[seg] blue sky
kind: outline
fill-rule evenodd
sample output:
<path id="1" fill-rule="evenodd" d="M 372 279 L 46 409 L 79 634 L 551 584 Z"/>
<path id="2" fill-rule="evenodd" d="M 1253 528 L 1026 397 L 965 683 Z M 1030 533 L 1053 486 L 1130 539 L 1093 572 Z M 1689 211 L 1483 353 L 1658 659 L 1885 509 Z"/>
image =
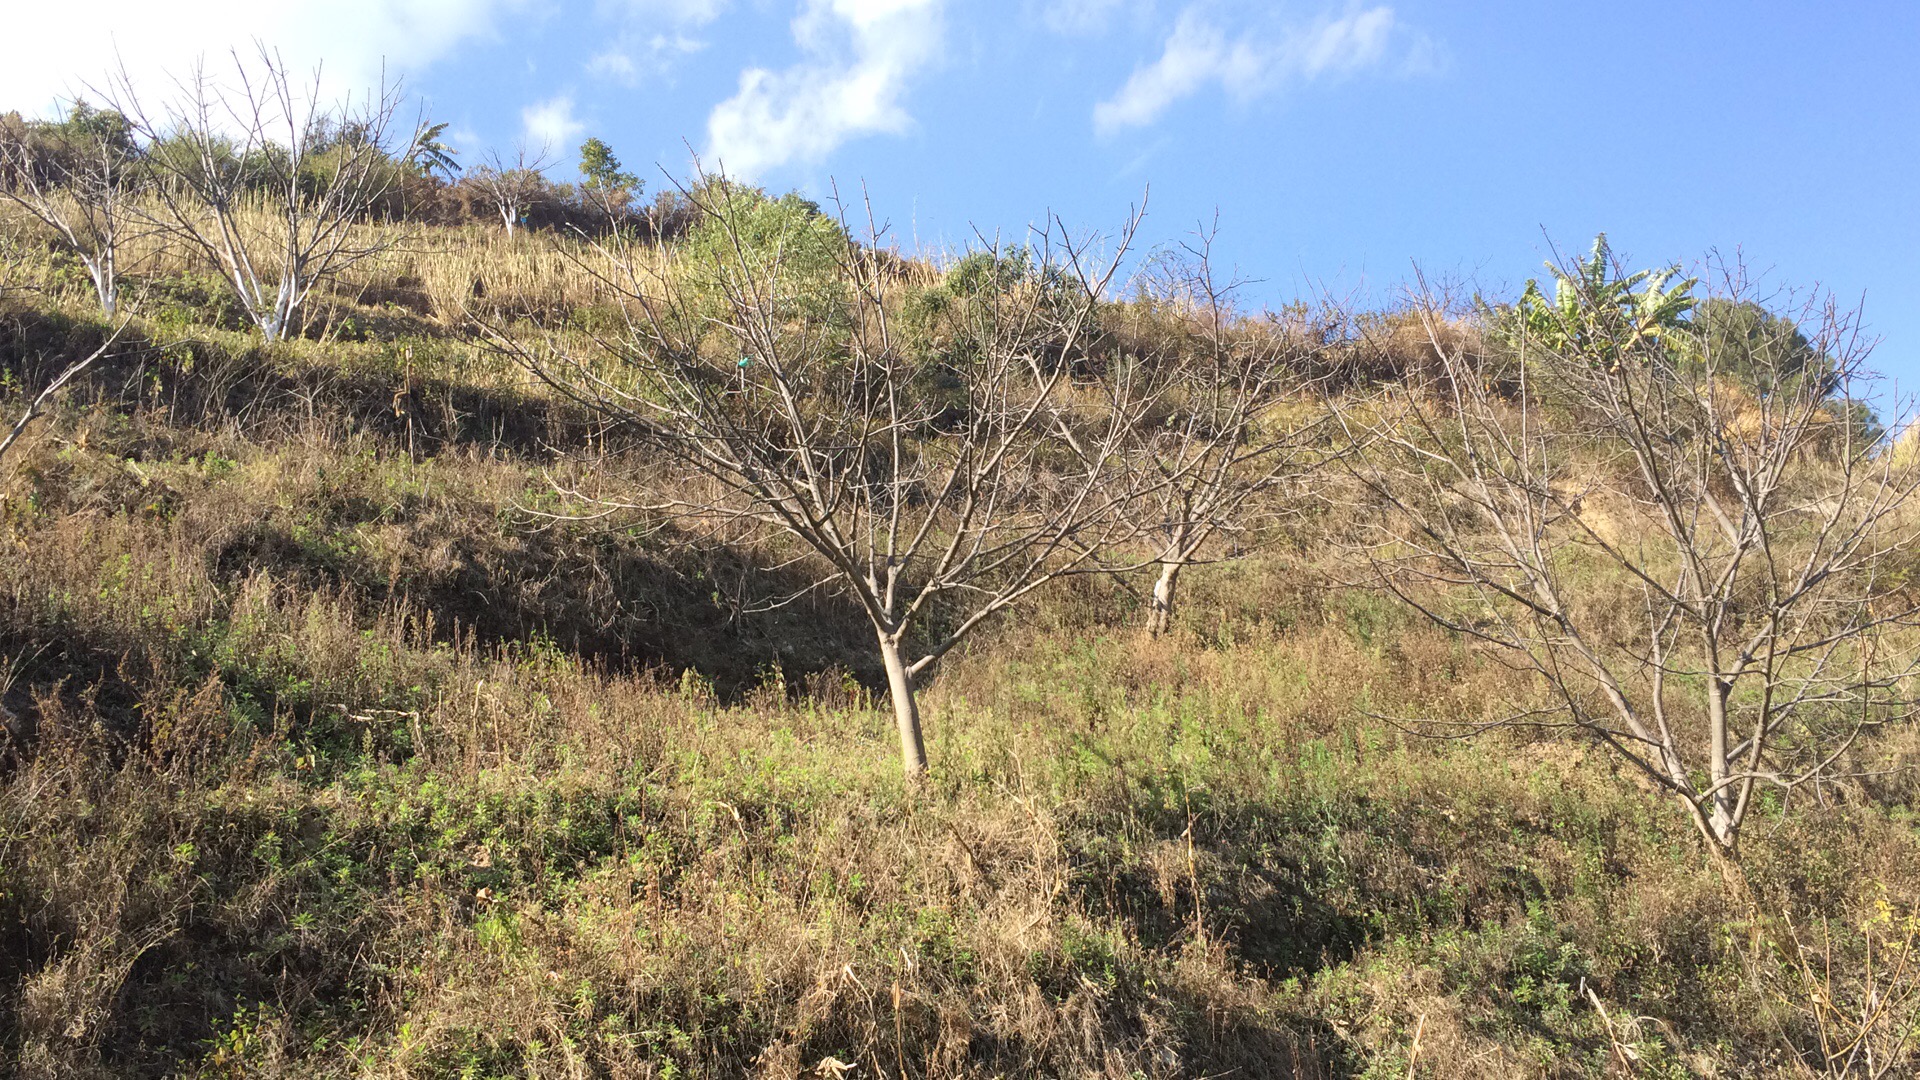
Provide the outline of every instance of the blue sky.
<path id="1" fill-rule="evenodd" d="M 0 106 L 39 111 L 120 56 L 149 85 L 203 53 L 259 36 L 304 65 L 324 59 L 330 83 L 344 89 L 395 71 L 455 131 L 467 161 L 487 149 L 552 143 L 564 178 L 581 137 L 597 134 L 657 188 L 661 167 L 684 176 L 689 148 L 776 189 L 868 191 L 904 246 L 962 244 L 977 230 L 1011 236 L 1051 211 L 1081 229 L 1114 228 L 1150 185 L 1146 245 L 1176 241 L 1219 213 L 1218 255 L 1250 279 L 1249 300 L 1274 304 L 1323 289 L 1377 303 L 1393 298 L 1414 267 L 1504 296 L 1538 272 L 1551 244 L 1578 251 L 1601 229 L 1639 265 L 1739 252 L 1774 288 L 1821 286 L 1864 306 L 1868 328 L 1884 339 L 1874 364 L 1908 386 L 1920 383 L 1920 4 L 1887 0 L 1827 6 L 1765 2 L 1689 5 L 1417 0 L 1265 4 L 1210 0 L 337 0 L 139 2 L 102 0 L 78 28 L 69 9 L 46 7 L 8 21 L 32 46 L 0 68 Z"/>

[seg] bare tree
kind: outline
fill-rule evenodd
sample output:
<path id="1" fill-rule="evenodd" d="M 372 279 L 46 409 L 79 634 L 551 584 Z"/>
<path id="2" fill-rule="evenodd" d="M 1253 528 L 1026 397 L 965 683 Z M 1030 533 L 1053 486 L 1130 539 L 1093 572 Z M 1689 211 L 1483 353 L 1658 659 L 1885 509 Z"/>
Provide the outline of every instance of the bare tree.
<path id="1" fill-rule="evenodd" d="M 1437 623 L 1490 647 L 1494 655 L 1538 677 L 1554 705 L 1465 725 L 1460 734 L 1502 724 L 1570 725 L 1596 738 L 1678 803 L 1717 855 L 1732 857 L 1759 788 L 1790 794 L 1843 772 L 1860 733 L 1910 716 L 1915 598 L 1895 567 L 1916 539 L 1907 514 L 1917 479 L 1887 451 L 1853 396 L 1867 353 L 1849 316 L 1829 302 L 1812 303 L 1768 334 L 1725 338 L 1686 320 L 1693 282 L 1670 285 L 1674 273 L 1622 275 L 1601 240 L 1589 259 L 1555 271 L 1559 288 L 1551 301 L 1530 286 L 1519 307 L 1484 320 L 1500 351 L 1477 347 L 1430 298 L 1424 309 L 1439 369 L 1433 381 L 1398 388 L 1385 415 L 1345 414 L 1344 423 L 1375 441 L 1350 467 L 1377 502 L 1361 518 L 1381 582 Z M 1730 272 L 1725 291 L 1743 301 L 1748 289 Z"/>
<path id="2" fill-rule="evenodd" d="M 155 118 L 145 112 L 124 69 L 112 80 L 110 99 L 151 144 L 149 157 L 158 174 L 152 224 L 204 256 L 220 272 L 248 316 L 270 342 L 297 331 L 297 317 L 317 285 L 392 247 L 398 238 L 364 229 L 374 207 L 403 176 L 418 147 L 393 144 L 401 95 L 395 84 L 330 103 L 322 97 L 319 69 L 300 83 L 277 52 L 262 45 L 251 63 L 232 53 L 234 84 L 223 85 L 198 62 Z M 411 138 L 419 140 L 433 129 L 417 125 Z"/>
<path id="3" fill-rule="evenodd" d="M 546 149 L 530 156 L 526 147 L 521 145 L 510 163 L 491 150 L 484 162 L 468 170 L 462 180 L 479 193 L 501 218 L 508 236 L 513 237 L 530 209 L 552 193 L 553 185 L 542 172 L 550 163 Z"/>
<path id="4" fill-rule="evenodd" d="M 753 522 L 799 540 L 818 561 L 813 587 L 836 587 L 850 594 L 868 616 L 888 680 L 904 767 L 910 778 L 924 774 L 927 760 L 915 691 L 931 667 L 982 624 L 1053 579 L 1102 568 L 1099 556 L 1130 529 L 1124 505 L 1135 493 L 1111 482 L 1130 431 L 1146 406 L 1123 380 L 1077 380 L 1073 373 L 1095 330 L 1096 311 L 1134 228 L 1131 221 L 1109 257 L 1094 262 L 1089 246 L 1049 232 L 1020 276 L 969 296 L 968 338 L 947 348 L 920 348 L 901 338 L 896 320 L 898 257 L 852 244 L 841 227 L 794 199 L 773 200 L 726 182 L 703 181 L 693 192 L 706 220 L 678 258 L 629 262 L 609 252 L 606 276 L 634 312 L 627 335 L 580 347 L 557 332 L 531 344 L 507 326 L 488 327 L 489 340 L 558 390 L 640 436 L 681 469 L 639 490 L 596 498 L 697 518 Z M 1061 442 L 1072 431 L 1078 451 Z"/>
<path id="5" fill-rule="evenodd" d="M 1298 510 L 1298 503 L 1277 503 L 1270 497 L 1280 488 L 1312 475 L 1325 457 L 1314 438 L 1325 431 L 1326 414 L 1318 410 L 1288 413 L 1286 406 L 1311 396 L 1313 389 L 1304 375 L 1309 357 L 1302 341 L 1274 319 L 1254 320 L 1241 317 L 1232 306 L 1238 283 L 1216 279 L 1211 256 L 1213 233 L 1210 229 L 1182 248 L 1183 256 L 1159 262 L 1145 298 L 1155 319 L 1171 313 L 1184 331 L 1144 361 L 1156 369 L 1151 377 L 1166 384 L 1155 396 L 1162 406 L 1137 435 L 1128 457 L 1153 481 L 1142 488 L 1154 492 L 1133 508 L 1147 535 L 1155 538 L 1157 575 L 1149 604 L 1146 630 L 1155 637 L 1171 629 L 1180 577 L 1184 569 L 1205 559 L 1208 545 L 1229 534 L 1241 553 L 1257 542 L 1260 530 L 1280 516 Z"/>
<path id="6" fill-rule="evenodd" d="M 18 291 L 21 287 L 14 284 L 14 275 L 19 271 L 20 253 L 16 242 L 12 237 L 0 236 L 0 301 L 5 300 L 10 294 Z"/>
<path id="7" fill-rule="evenodd" d="M 21 413 L 0 439 L 0 462 L 4 459 L 35 419 L 41 415 L 50 401 L 68 384 L 113 350 L 129 325 L 129 317 L 123 316 L 99 346 L 86 355 L 70 363 L 27 401 Z M 12 275 L 16 267 L 17 256 L 10 238 L 0 238 L 0 300 L 4 300 L 13 288 Z"/>
<path id="8" fill-rule="evenodd" d="M 47 405 L 64 387 L 112 350 L 128 325 L 124 318 L 100 345 L 87 355 L 70 363 L 29 400 L 19 416 L 0 439 L 0 462 L 37 417 L 41 415 Z"/>
<path id="9" fill-rule="evenodd" d="M 125 243 L 141 230 L 140 218 L 130 208 L 144 184 L 137 147 L 128 124 L 120 114 L 75 101 L 64 123 L 32 125 L 17 138 L 0 138 L 0 194 L 57 233 L 88 274 L 104 314 L 111 318 L 116 312 L 120 288 L 119 257 Z"/>

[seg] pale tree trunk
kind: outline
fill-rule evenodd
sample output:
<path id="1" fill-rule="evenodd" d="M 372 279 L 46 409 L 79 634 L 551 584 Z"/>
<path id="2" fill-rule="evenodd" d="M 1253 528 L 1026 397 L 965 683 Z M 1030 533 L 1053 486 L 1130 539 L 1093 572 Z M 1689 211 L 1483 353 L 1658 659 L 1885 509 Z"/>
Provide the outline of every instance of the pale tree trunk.
<path id="1" fill-rule="evenodd" d="M 910 780 L 917 780 L 923 777 L 928 766 L 915 694 L 914 679 L 906 664 L 897 634 L 881 632 L 877 636 L 885 665 L 900 743 L 903 769 Z"/>
<path id="2" fill-rule="evenodd" d="M 1188 523 L 1184 519 L 1174 527 L 1171 540 L 1163 550 L 1160 560 L 1161 571 L 1154 586 L 1149 607 L 1147 629 L 1150 636 L 1157 637 L 1171 629 L 1179 577 L 1182 569 L 1197 550 L 1198 546 Z M 1183 508 L 1183 516 L 1191 516 L 1191 507 Z"/>
<path id="3" fill-rule="evenodd" d="M 1162 568 L 1154 586 L 1150 603 L 1147 627 L 1149 635 L 1157 637 L 1167 632 L 1171 627 L 1179 577 L 1183 563 L 1177 560 L 1171 560 L 1161 563 Z"/>
<path id="4" fill-rule="evenodd" d="M 284 323 L 277 301 L 274 306 L 256 316 L 256 321 L 265 342 L 272 343 L 281 340 L 284 333 Z"/>
<path id="5" fill-rule="evenodd" d="M 116 314 L 117 298 L 117 287 L 111 277 L 111 271 L 101 267 L 93 268 L 93 274 L 97 297 L 104 315 L 110 319 Z"/>
<path id="6" fill-rule="evenodd" d="M 290 271 L 282 274 L 269 317 L 262 323 L 263 337 L 268 341 L 284 340 L 290 333 L 297 312 L 299 293 L 298 283 Z"/>
<path id="7" fill-rule="evenodd" d="M 1728 750 L 1728 719 L 1727 700 L 1732 688 L 1715 672 L 1710 674 L 1708 690 L 1709 754 L 1709 782 L 1714 786 L 1709 821 L 1716 842 L 1730 851 L 1737 836 L 1738 825 L 1733 816 L 1734 787 L 1725 782 L 1729 773 Z"/>
<path id="8" fill-rule="evenodd" d="M 89 262 L 87 267 L 96 289 L 97 297 L 105 316 L 111 319 L 116 313 L 118 288 L 115 262 L 111 249 Z"/>

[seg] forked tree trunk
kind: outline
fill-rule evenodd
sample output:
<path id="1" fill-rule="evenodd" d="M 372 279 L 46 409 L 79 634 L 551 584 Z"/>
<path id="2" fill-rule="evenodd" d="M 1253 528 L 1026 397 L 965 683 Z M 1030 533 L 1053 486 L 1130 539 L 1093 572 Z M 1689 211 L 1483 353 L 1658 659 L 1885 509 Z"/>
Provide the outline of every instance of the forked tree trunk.
<path id="1" fill-rule="evenodd" d="M 1155 583 L 1151 598 L 1147 626 L 1150 636 L 1157 637 L 1167 632 L 1171 627 L 1179 576 L 1183 564 L 1178 561 L 1167 561 L 1162 563 L 1162 570 Z"/>
<path id="2" fill-rule="evenodd" d="M 270 312 L 260 323 L 266 341 L 284 340 L 292 333 L 294 321 L 298 311 L 298 284 L 291 272 L 283 272 Z"/>
<path id="3" fill-rule="evenodd" d="M 914 679 L 907 667 L 897 636 L 879 632 L 879 646 L 884 660 L 900 743 L 903 769 L 910 780 L 917 780 L 924 776 L 928 766 L 915 695 Z"/>
<path id="4" fill-rule="evenodd" d="M 118 291 L 114 261 L 110 253 L 88 263 L 87 268 L 95 286 L 98 300 L 105 316 L 110 319 L 116 314 Z"/>

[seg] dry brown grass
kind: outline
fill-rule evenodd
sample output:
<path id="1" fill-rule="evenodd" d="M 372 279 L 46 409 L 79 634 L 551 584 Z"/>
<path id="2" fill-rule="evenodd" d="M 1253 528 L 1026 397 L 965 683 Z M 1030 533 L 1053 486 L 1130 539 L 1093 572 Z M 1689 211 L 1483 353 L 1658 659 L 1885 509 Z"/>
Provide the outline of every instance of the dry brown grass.
<path id="1" fill-rule="evenodd" d="M 431 229 L 404 224 L 365 224 L 356 227 L 355 247 L 385 247 L 382 253 L 349 269 L 328 287 L 334 295 L 376 308 L 391 304 L 451 328 L 470 310 L 496 317 L 555 316 L 608 303 L 614 296 L 601 278 L 604 260 L 591 242 L 550 232 L 522 231 L 510 238 L 501 230 L 479 225 Z M 214 278 L 221 272 L 200 251 L 150 230 L 136 234 L 122 251 L 124 272 L 135 279 L 187 276 Z M 55 234 L 14 206 L 0 206 L 0 228 L 40 255 L 22 270 L 37 288 L 76 289 L 81 282 L 62 279 L 59 258 L 47 256 L 57 247 Z M 243 234 L 266 237 L 277 222 L 265 210 L 237 214 Z M 647 247 L 622 253 L 645 263 L 656 258 Z M 269 258 L 261 272 L 278 272 Z"/>
<path id="2" fill-rule="evenodd" d="M 1912 733 L 1873 743 L 1885 771 L 1767 815 L 1746 858 L 1751 897 L 1735 898 L 1667 807 L 1613 775 L 1599 751 L 1550 733 L 1511 731 L 1460 744 L 1419 739 L 1375 716 L 1480 719 L 1539 693 L 1531 682 L 1361 588 L 1351 554 L 1325 542 L 1367 509 L 1338 497 L 1256 558 L 1196 570 L 1180 632 L 1152 641 L 1133 631 L 1128 590 L 1089 579 L 1049 595 L 951 661 L 925 695 L 935 776 L 923 791 L 904 787 L 861 669 L 860 617 L 830 597 L 764 617 L 741 600 L 786 585 L 754 570 L 793 553 L 647 520 L 553 525 L 548 446 L 581 437 L 565 417 L 425 326 L 506 260 L 498 290 L 516 303 L 596 303 L 550 237 L 507 252 L 480 235 L 440 234 L 446 253 L 395 251 L 349 311 L 377 312 L 376 286 L 424 296 L 404 340 L 301 342 L 258 354 L 236 333 L 194 325 L 197 360 L 92 383 L 15 450 L 0 506 L 0 656 L 8 664 L 0 771 L 0 1055 L 25 1076 L 1198 1077 L 1810 1076 L 1819 1018 L 1783 928 L 1825 923 L 1838 993 L 1859 995 L 1873 917 L 1920 906 L 1920 847 L 1910 834 Z M 81 303 L 76 294 L 1 323 L 14 372 Z M 645 459 L 613 453 L 592 468 L 645 470 Z"/>

